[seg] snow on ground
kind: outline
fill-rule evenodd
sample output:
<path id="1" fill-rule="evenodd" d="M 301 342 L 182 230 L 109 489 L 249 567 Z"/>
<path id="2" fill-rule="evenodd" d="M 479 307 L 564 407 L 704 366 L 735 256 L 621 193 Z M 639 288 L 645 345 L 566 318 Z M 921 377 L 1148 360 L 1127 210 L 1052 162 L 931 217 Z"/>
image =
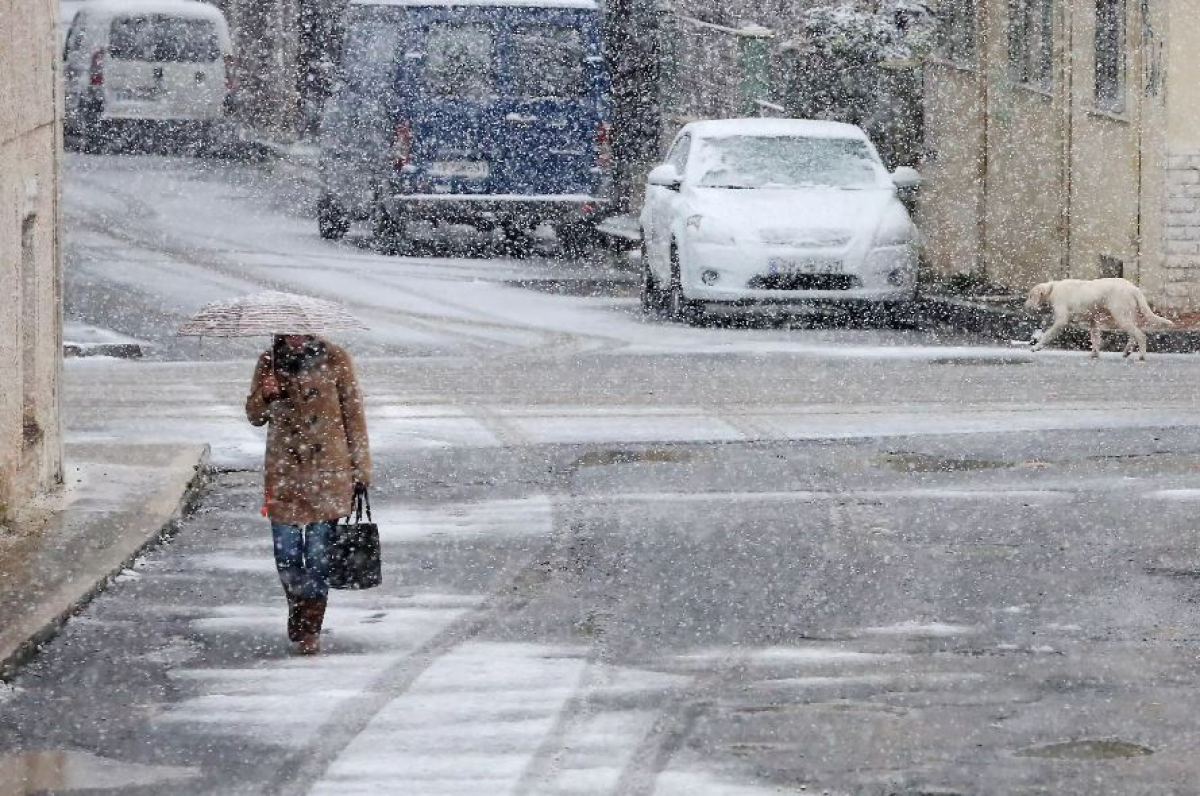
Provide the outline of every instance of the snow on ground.
<path id="1" fill-rule="evenodd" d="M 368 351 L 470 354 L 493 351 L 594 351 L 638 355 L 673 353 L 801 354 L 850 359 L 909 359 L 922 361 L 950 357 L 1026 362 L 1030 357 L 1007 348 L 928 345 L 910 338 L 902 345 L 879 344 L 880 333 L 841 331 L 836 334 L 785 329 L 690 328 L 657 320 L 645 321 L 633 299 L 558 295 L 516 287 L 512 283 L 582 279 L 634 278 L 611 263 L 571 264 L 534 258 L 524 261 L 478 257 L 396 257 L 380 255 L 352 241 L 335 244 L 318 238 L 314 221 L 269 203 L 274 184 L 252 168 L 165 158 L 127 157 L 75 159 L 65 191 L 73 275 L 148 295 L 157 308 L 181 319 L 206 303 L 269 288 L 283 288 L 348 303 L 373 330 L 347 340 Z"/>

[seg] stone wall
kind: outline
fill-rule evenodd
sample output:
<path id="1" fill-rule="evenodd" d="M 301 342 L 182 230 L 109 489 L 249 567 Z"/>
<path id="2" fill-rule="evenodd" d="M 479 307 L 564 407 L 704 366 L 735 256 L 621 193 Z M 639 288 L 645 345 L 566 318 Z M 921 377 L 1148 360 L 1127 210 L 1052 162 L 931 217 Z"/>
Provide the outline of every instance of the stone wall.
<path id="1" fill-rule="evenodd" d="M 30 497 L 61 482 L 62 469 L 59 388 L 61 365 L 61 280 L 58 229 L 59 167 L 61 145 L 58 73 L 57 4 L 51 0 L 0 0 L 4 31 L 0 39 L 0 301 L 4 302 L 0 314 L 0 521 Z"/>
<path id="2" fill-rule="evenodd" d="M 1163 252 L 1162 263 L 1165 279 L 1156 303 L 1164 307 L 1176 309 L 1200 307 L 1200 150 L 1181 150 L 1175 149 L 1167 158 L 1164 186 L 1165 191 L 1163 221 Z"/>

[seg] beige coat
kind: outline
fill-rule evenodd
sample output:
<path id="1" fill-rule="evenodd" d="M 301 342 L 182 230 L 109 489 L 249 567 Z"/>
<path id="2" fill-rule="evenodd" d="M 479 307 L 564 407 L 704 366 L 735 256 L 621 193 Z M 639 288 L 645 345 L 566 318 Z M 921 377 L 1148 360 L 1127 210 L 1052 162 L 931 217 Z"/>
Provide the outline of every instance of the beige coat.
<path id="1" fill-rule="evenodd" d="M 308 524 L 349 515 L 355 482 L 370 484 L 371 466 L 363 402 L 350 356 L 342 348 L 326 342 L 326 359 L 314 368 L 295 374 L 275 370 L 282 394 L 269 403 L 262 395 L 262 382 L 271 369 L 271 353 L 265 352 L 258 361 L 246 405 L 247 417 L 254 426 L 270 425 L 264 462 L 267 516 L 275 523 Z"/>

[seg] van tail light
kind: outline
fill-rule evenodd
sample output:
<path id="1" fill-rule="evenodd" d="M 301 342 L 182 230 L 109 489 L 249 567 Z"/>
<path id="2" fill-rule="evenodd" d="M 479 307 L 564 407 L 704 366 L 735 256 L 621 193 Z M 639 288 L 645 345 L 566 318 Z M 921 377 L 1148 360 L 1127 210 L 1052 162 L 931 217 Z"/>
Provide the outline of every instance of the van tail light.
<path id="1" fill-rule="evenodd" d="M 230 55 L 225 55 L 223 60 L 225 73 L 225 86 L 228 91 L 235 91 L 238 87 L 238 83 L 236 75 L 237 62 L 234 56 Z"/>
<path id="2" fill-rule="evenodd" d="M 89 72 L 90 78 L 90 85 L 94 87 L 99 87 L 104 85 L 104 72 L 105 50 L 98 50 L 92 55 Z"/>
<path id="3" fill-rule="evenodd" d="M 407 121 L 402 121 L 396 125 L 394 134 L 392 150 L 393 167 L 398 171 L 408 165 L 411 155 L 412 137 L 411 124 Z"/>
<path id="4" fill-rule="evenodd" d="M 596 134 L 597 154 L 596 166 L 601 170 L 608 171 L 612 165 L 612 146 L 610 133 L 606 124 L 599 123 Z"/>

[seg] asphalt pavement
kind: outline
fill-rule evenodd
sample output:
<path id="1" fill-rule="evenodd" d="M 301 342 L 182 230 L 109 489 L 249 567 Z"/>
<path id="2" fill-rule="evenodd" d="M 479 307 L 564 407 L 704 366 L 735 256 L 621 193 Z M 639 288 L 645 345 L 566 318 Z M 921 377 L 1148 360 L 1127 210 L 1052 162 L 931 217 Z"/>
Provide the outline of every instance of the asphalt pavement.
<path id="1" fill-rule="evenodd" d="M 340 245 L 317 240 L 302 189 L 247 167 L 163 158 L 73 158 L 64 208 L 71 229 L 67 305 L 78 323 L 149 343 L 147 361 L 80 360 L 67 365 L 68 430 L 76 442 L 210 443 L 219 473 L 177 534 L 122 575 L 0 691 L 0 793 L 70 792 L 240 794 L 847 794 L 1196 794 L 1200 570 L 1193 543 L 1200 451 L 1199 368 L 1194 356 L 1153 356 L 1145 365 L 1062 352 L 1035 356 L 935 330 L 866 329 L 813 319 L 743 328 L 688 328 L 641 317 L 620 262 L 504 259 L 465 250 L 404 259 L 374 253 L 360 232 Z M 321 658 L 293 658 L 283 635 L 284 608 L 259 507 L 261 439 L 239 416 L 255 343 L 178 345 L 169 329 L 205 301 L 264 287 L 285 287 L 346 302 L 371 322 L 372 332 L 347 342 L 359 357 L 377 463 L 375 514 L 383 529 L 388 576 L 378 591 L 334 594 Z"/>

